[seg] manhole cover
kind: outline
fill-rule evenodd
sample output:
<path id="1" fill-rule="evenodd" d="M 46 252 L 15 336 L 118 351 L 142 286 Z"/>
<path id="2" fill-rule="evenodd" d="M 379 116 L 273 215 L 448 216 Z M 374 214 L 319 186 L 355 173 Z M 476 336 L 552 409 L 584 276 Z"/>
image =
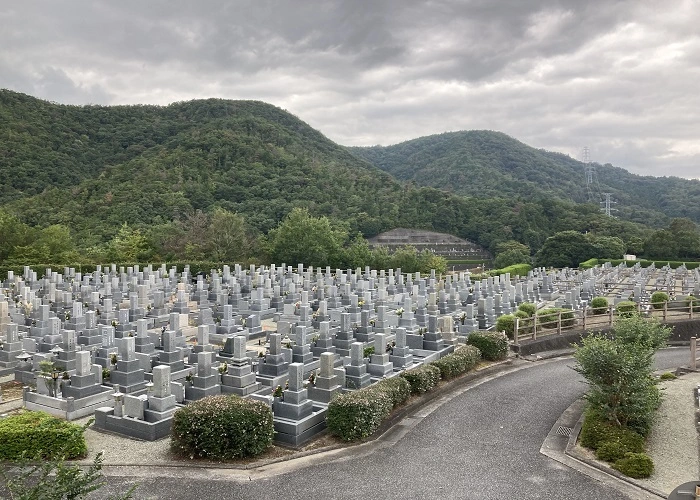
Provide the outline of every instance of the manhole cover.
<path id="1" fill-rule="evenodd" d="M 565 436 L 570 436 L 572 432 L 572 428 L 560 426 L 557 430 L 555 434 Z"/>

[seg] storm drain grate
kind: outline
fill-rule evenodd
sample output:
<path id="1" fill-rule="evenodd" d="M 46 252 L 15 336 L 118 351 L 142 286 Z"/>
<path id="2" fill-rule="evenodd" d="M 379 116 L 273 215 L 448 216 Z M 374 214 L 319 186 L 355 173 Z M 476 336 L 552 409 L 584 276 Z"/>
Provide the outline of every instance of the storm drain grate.
<path id="1" fill-rule="evenodd" d="M 557 430 L 555 434 L 565 436 L 570 436 L 573 430 L 572 428 L 560 426 Z"/>

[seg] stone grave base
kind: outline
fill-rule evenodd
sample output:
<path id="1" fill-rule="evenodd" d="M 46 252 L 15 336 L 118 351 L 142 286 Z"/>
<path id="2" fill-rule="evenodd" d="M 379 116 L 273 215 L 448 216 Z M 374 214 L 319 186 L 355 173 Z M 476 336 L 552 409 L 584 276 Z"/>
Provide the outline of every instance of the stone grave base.
<path id="1" fill-rule="evenodd" d="M 327 408 L 323 406 L 314 404 L 312 408 L 312 414 L 300 420 L 293 420 L 277 417 L 273 417 L 275 433 L 274 441 L 295 446 L 301 445 L 326 428 L 326 418 Z"/>
<path id="2" fill-rule="evenodd" d="M 161 420 L 151 422 L 146 420 L 141 420 L 128 417 L 115 417 L 113 408 L 102 407 L 95 410 L 95 428 L 143 440 L 153 441 L 167 437 L 170 435 L 172 424 L 172 415 L 177 408 L 173 408 L 170 412 L 170 416 Z M 145 415 L 148 419 L 148 410 Z"/>
<path id="3" fill-rule="evenodd" d="M 33 392 L 24 392 L 24 406 L 27 410 L 38 411 L 43 411 L 55 416 L 65 419 L 69 421 L 81 418 L 90 415 L 99 408 L 109 407 L 113 407 L 114 401 L 112 396 L 113 390 L 109 388 L 104 388 L 104 390 L 96 394 L 75 400 L 69 400 L 61 398 L 55 398 L 45 395 Z"/>

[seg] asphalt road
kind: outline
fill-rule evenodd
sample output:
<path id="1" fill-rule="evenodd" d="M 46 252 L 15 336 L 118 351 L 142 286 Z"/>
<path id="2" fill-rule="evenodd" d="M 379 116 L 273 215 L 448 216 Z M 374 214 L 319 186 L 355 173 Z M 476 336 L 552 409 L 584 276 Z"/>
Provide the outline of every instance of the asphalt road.
<path id="1" fill-rule="evenodd" d="M 341 460 L 333 460 L 272 477 L 247 481 L 203 478 L 201 473 L 193 474 L 185 467 L 179 477 L 155 478 L 108 477 L 108 485 L 99 491 L 99 499 L 123 491 L 138 482 L 134 498 L 207 499 L 381 499 L 439 498 L 444 499 L 600 499 L 611 500 L 628 498 L 616 490 L 540 454 L 540 446 L 562 412 L 586 391 L 582 378 L 571 368 L 574 363 L 570 358 L 530 363 L 526 368 L 491 379 L 453 398 L 428 415 L 394 445 Z M 684 348 L 663 350 L 657 356 L 657 369 L 670 369 L 687 363 L 688 350 Z"/>

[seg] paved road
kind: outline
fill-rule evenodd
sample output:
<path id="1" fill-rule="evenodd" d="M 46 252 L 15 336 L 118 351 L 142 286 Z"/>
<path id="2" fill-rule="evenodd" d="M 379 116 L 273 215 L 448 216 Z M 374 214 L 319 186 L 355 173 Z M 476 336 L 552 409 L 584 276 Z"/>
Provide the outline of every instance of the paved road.
<path id="1" fill-rule="evenodd" d="M 181 499 L 201 498 L 262 499 L 270 498 L 299 499 L 392 499 L 429 498 L 454 499 L 600 499 L 611 500 L 628 498 L 616 490 L 539 454 L 540 446 L 562 412 L 585 392 L 586 387 L 579 375 L 572 370 L 573 362 L 570 358 L 528 364 L 526 368 L 490 379 L 455 397 L 432 412 L 395 444 L 366 454 L 315 465 L 276 476 L 248 481 L 203 478 L 185 468 L 180 477 L 131 479 L 110 477 L 108 486 L 100 490 L 100 496 L 124 490 L 135 482 L 140 483 L 135 498 L 158 498 Z M 687 362 L 687 349 L 668 349 L 657 354 L 657 369 L 674 368 Z"/>

